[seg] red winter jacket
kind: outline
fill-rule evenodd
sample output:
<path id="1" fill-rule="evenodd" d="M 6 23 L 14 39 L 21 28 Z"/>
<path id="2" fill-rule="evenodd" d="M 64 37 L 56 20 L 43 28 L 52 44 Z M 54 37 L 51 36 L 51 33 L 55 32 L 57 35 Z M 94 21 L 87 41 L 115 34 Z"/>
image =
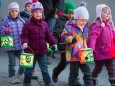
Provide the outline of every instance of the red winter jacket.
<path id="1" fill-rule="evenodd" d="M 47 52 L 46 41 L 49 43 L 50 43 L 51 46 L 57 43 L 56 42 L 56 41 L 52 35 L 52 33 L 51 33 L 47 24 L 45 21 L 34 19 L 36 18 L 31 18 L 29 22 L 25 25 L 22 31 L 21 38 L 22 44 L 25 43 L 27 43 L 30 48 L 32 49 L 34 54 L 42 56 L 40 55 L 42 55 L 46 53 Z M 28 53 L 32 53 L 32 51 L 28 48 L 24 50 L 26 51 L 24 52 Z"/>

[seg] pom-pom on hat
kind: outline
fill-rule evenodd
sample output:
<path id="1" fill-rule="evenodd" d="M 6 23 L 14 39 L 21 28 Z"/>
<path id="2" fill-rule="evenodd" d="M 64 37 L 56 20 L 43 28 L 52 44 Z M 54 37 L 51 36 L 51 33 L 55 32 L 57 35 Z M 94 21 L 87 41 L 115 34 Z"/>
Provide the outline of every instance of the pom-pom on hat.
<path id="1" fill-rule="evenodd" d="M 65 3 L 64 6 L 64 13 L 67 14 L 70 12 L 73 12 L 74 13 L 75 8 L 76 10 L 76 5 L 73 3 L 75 2 L 69 1 Z"/>
<path id="2" fill-rule="evenodd" d="M 86 7 L 87 6 L 86 2 L 83 2 L 83 0 L 80 4 L 80 6 L 82 6 Z"/>

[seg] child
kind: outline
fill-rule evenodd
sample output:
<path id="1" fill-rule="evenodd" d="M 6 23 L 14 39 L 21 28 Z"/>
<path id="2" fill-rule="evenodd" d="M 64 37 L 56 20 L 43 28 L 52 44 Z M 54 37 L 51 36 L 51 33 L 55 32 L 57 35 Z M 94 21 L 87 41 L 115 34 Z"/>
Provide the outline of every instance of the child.
<path id="1" fill-rule="evenodd" d="M 25 5 L 24 11 L 20 12 L 20 16 L 26 21 L 24 22 L 28 22 L 29 19 L 31 14 L 31 10 L 32 2 L 28 1 L 27 1 Z"/>
<path id="2" fill-rule="evenodd" d="M 0 35 L 5 33 L 5 34 L 13 36 L 14 42 L 14 48 L 9 51 L 7 51 L 9 60 L 9 70 L 8 68 L 9 73 L 9 77 L 8 82 L 13 83 L 17 83 L 21 81 L 15 77 L 15 71 L 14 67 L 16 64 L 15 56 L 16 58 L 17 56 L 19 60 L 20 59 L 21 51 L 22 53 L 22 48 L 21 44 L 20 35 L 22 31 L 22 29 L 24 25 L 24 23 L 25 23 L 23 19 L 19 17 L 19 5 L 15 2 L 13 2 L 9 4 L 8 9 L 8 16 L 5 17 L 1 25 L 0 31 Z M 22 68 L 20 68 L 18 72 L 19 76 L 17 77 L 20 78 L 22 81 L 24 69 Z"/>
<path id="3" fill-rule="evenodd" d="M 79 49 L 85 48 L 87 47 L 86 42 L 87 37 L 88 33 L 88 31 L 86 27 L 85 26 L 89 18 L 89 14 L 87 10 L 84 6 L 80 6 L 82 7 L 79 7 L 75 10 L 74 15 L 74 19 L 76 20 L 69 21 L 64 30 L 61 36 L 62 36 L 62 41 L 66 43 L 67 43 L 66 52 L 66 62 L 67 60 L 70 64 L 70 69 L 69 82 L 69 86 L 77 86 L 76 84 L 76 80 L 79 74 L 78 75 L 79 69 L 80 68 L 81 70 L 84 74 L 83 81 L 84 79 L 85 86 L 93 86 L 91 74 L 91 71 L 88 65 L 86 64 L 80 64 L 79 58 L 80 60 L 78 53 Z"/>
<path id="4" fill-rule="evenodd" d="M 115 86 L 115 65 L 114 60 L 110 55 L 111 49 L 113 45 L 113 34 L 114 26 L 112 20 L 111 10 L 108 6 L 104 4 L 99 4 L 101 5 L 97 5 L 96 8 L 96 19 L 94 23 L 90 26 L 90 32 L 88 40 L 88 47 L 92 48 L 94 51 L 95 67 L 92 73 L 93 81 L 94 86 L 97 86 L 98 82 L 97 84 L 97 78 L 99 73 L 101 72 L 103 65 L 105 65 L 108 71 L 109 79 L 111 86 Z"/>
<path id="5" fill-rule="evenodd" d="M 47 50 L 46 41 L 50 43 L 52 51 L 53 50 L 55 50 L 55 48 L 54 44 L 56 44 L 56 40 L 54 39 L 46 22 L 44 20 L 43 22 L 44 14 L 44 10 L 42 4 L 39 2 L 35 2 L 37 3 L 33 3 L 32 8 L 32 16 L 29 22 L 26 24 L 25 25 L 22 32 L 21 37 L 22 43 L 24 48 L 26 48 L 25 51 L 27 53 L 31 53 L 31 50 L 28 49 L 28 45 L 33 51 L 34 55 L 34 66 L 36 61 L 37 61 L 41 70 L 43 78 L 43 79 L 45 86 L 50 86 L 51 82 L 51 81 L 48 71 L 47 61 L 46 56 Z M 31 81 L 32 69 L 28 69 L 28 67 L 25 72 L 25 76 L 24 81 L 25 85 L 31 84 Z"/>
<path id="6" fill-rule="evenodd" d="M 74 15 L 74 12 L 73 12 L 76 8 L 75 4 L 73 3 L 75 2 L 69 1 L 70 2 L 66 2 L 64 6 L 64 14 L 66 15 L 59 17 L 58 18 L 56 21 L 56 22 L 53 34 L 58 41 L 58 48 L 61 54 L 61 59 L 58 65 L 58 66 L 53 69 L 52 80 L 55 82 L 57 82 L 58 78 L 58 76 L 61 72 L 62 71 L 66 68 L 67 65 L 65 53 L 66 44 L 62 42 L 61 41 L 61 32 L 62 34 L 64 27 L 65 29 L 65 25 L 68 20 L 72 20 Z"/>

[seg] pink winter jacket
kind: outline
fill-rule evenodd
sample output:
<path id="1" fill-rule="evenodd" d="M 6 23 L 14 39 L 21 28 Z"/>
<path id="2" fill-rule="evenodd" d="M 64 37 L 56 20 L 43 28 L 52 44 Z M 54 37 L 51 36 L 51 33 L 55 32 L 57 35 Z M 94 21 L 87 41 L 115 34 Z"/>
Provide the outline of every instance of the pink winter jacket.
<path id="1" fill-rule="evenodd" d="M 88 45 L 88 47 L 93 49 L 94 51 L 94 58 L 95 60 L 99 60 L 112 59 L 111 55 L 110 52 L 111 54 L 111 49 L 113 46 L 113 27 L 111 22 L 107 21 L 106 22 L 102 21 L 105 23 L 105 27 L 102 28 L 101 26 L 101 22 L 99 21 L 94 23 L 90 26 L 90 31 L 88 39 L 88 43 L 87 41 Z"/>

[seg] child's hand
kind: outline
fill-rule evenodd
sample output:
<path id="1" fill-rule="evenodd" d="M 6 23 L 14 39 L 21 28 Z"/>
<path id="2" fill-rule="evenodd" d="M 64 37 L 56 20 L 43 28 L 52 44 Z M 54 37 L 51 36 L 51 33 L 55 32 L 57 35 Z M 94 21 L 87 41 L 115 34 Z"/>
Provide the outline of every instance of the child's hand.
<path id="1" fill-rule="evenodd" d="M 11 33 L 11 32 L 10 28 L 6 28 L 5 30 L 5 34 L 7 34 L 7 35 Z"/>
<path id="2" fill-rule="evenodd" d="M 72 44 L 76 43 L 77 41 L 75 37 L 72 39 Z"/>
<path id="3" fill-rule="evenodd" d="M 56 45 L 52 45 L 54 46 L 51 46 L 51 49 L 53 52 L 56 51 Z"/>
<path id="4" fill-rule="evenodd" d="M 26 43 L 24 43 L 23 46 L 24 49 L 28 47 L 28 44 Z"/>

